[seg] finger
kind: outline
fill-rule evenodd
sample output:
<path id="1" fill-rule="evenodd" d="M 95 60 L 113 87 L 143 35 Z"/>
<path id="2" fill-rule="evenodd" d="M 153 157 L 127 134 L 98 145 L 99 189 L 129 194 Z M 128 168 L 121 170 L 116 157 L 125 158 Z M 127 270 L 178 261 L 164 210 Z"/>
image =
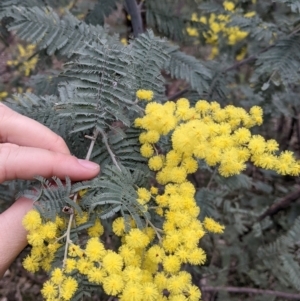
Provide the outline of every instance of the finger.
<path id="1" fill-rule="evenodd" d="M 25 146 L 40 148 L 63 153 L 70 154 L 70 152 L 66 144 L 62 138 L 58 135 L 53 132 L 49 129 L 38 122 L 25 116 L 21 115 L 2 104 L 0 104 L 0 142 L 5 143 L 5 142 Z"/>
<path id="2" fill-rule="evenodd" d="M 27 240 L 26 237 L 27 233 L 22 224 L 22 220 L 26 213 L 33 208 L 33 203 L 31 199 L 19 198 L 13 205 L 0 215 L 0 279 L 10 265 L 22 250 L 27 244 Z"/>
<path id="3" fill-rule="evenodd" d="M 13 144 L 5 143 L 0 145 L 0 183 L 7 180 L 18 179 L 32 179 L 38 175 L 48 178 L 52 176 L 56 176 L 63 179 L 68 176 L 75 181 L 89 179 L 96 176 L 99 173 L 100 169 L 99 165 L 90 161 L 81 160 L 69 155 L 51 151 L 29 147 L 24 147 L 15 145 Z"/>

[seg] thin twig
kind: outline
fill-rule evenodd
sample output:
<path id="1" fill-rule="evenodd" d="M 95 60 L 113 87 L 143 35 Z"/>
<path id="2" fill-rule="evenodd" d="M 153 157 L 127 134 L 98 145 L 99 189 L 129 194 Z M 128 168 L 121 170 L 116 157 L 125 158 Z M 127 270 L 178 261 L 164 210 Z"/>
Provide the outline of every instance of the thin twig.
<path id="1" fill-rule="evenodd" d="M 266 51 L 275 46 L 275 44 L 273 44 L 263 49 L 256 54 L 254 54 L 243 60 L 236 63 L 225 69 L 220 71 L 214 78 L 212 81 L 211 85 L 210 85 L 208 93 L 207 93 L 209 98 L 210 98 L 213 90 L 220 76 L 228 72 L 238 68 L 246 64 L 256 60 L 258 57 L 258 55 Z M 169 97 L 169 100 L 174 100 L 179 97 L 183 94 L 187 92 L 188 92 L 188 88 L 187 88 L 180 91 Z"/>
<path id="2" fill-rule="evenodd" d="M 68 248 L 69 246 L 72 242 L 70 238 L 70 235 L 74 218 L 74 213 L 73 211 L 70 215 L 70 216 L 67 229 L 65 233 L 59 238 L 57 239 L 59 240 L 65 237 L 66 237 L 66 241 L 65 246 L 63 264 L 63 268 L 65 267 L 68 254 Z M 85 159 L 88 160 L 89 160 L 99 132 L 98 130 L 94 130 L 94 134 L 93 137 L 88 136 L 89 139 L 91 139 L 90 147 L 89 148 Z M 73 201 L 76 203 L 77 201 L 78 193 L 75 193 L 73 197 Z"/>
<path id="3" fill-rule="evenodd" d="M 26 62 L 28 62 L 38 54 L 39 54 L 40 50 L 37 51 L 30 56 L 30 57 L 23 61 L 19 62 L 16 66 L 12 66 L 13 71 L 14 70 L 16 70 L 20 67 Z M 0 73 L 0 76 L 8 72 L 9 71 L 5 70 L 4 71 Z"/>
<path id="4" fill-rule="evenodd" d="M 207 94 L 210 100 L 213 95 L 213 91 L 218 80 L 221 76 L 228 72 L 238 68 L 241 67 L 241 66 L 256 60 L 261 53 L 265 52 L 271 48 L 275 46 L 275 44 L 273 44 L 266 47 L 260 51 L 256 54 L 252 55 L 245 59 L 232 65 L 233 66 L 227 67 L 228 68 L 222 70 L 217 74 L 215 76 L 212 81 L 210 85 L 209 90 Z"/>
<path id="5" fill-rule="evenodd" d="M 168 100 L 175 100 L 179 97 L 186 93 L 186 91 L 187 93 L 189 89 L 187 88 L 186 88 L 182 90 L 177 92 L 169 97 L 168 96 Z"/>
<path id="6" fill-rule="evenodd" d="M 215 176 L 217 172 L 217 168 L 215 168 L 211 176 L 206 188 L 208 188 L 209 189 Z"/>
<path id="7" fill-rule="evenodd" d="M 295 117 L 293 118 L 296 118 L 296 133 L 297 135 L 298 145 L 300 145 L 300 121 L 298 117 L 298 113 L 296 108 L 295 107 L 294 105 L 292 108 L 294 112 Z"/>
<path id="8" fill-rule="evenodd" d="M 270 290 L 259 289 L 244 287 L 219 287 L 205 286 L 201 286 L 201 291 L 213 292 L 218 291 L 224 291 L 234 293 L 238 293 L 243 294 L 241 293 L 255 294 L 274 295 L 272 296 L 280 297 L 288 299 L 291 299 L 300 300 L 300 294 L 296 294 L 283 292 Z"/>
<path id="9" fill-rule="evenodd" d="M 217 74 L 216 74 L 211 83 L 209 88 L 208 95 L 208 99 L 212 99 L 211 98 L 213 95 L 213 91 L 217 83 L 219 78 L 226 73 L 233 70 L 238 68 L 241 67 L 241 66 L 251 62 L 257 60 L 259 54 L 260 54 L 268 50 L 273 47 L 274 47 L 275 44 L 273 44 L 263 49 L 256 54 L 252 55 L 245 59 L 239 62 L 238 62 L 227 68 L 222 70 Z"/>
<path id="10" fill-rule="evenodd" d="M 74 211 L 70 216 L 67 229 L 65 233 L 66 235 L 66 240 L 64 254 L 63 264 L 63 268 L 65 267 L 68 253 L 68 248 L 69 246 L 72 242 L 70 238 L 70 234 L 72 226 L 74 215 Z M 78 193 L 75 193 L 74 198 L 73 196 L 73 200 L 76 204 Z"/>
<path id="11" fill-rule="evenodd" d="M 28 62 L 32 59 L 41 52 L 39 51 L 41 50 L 38 50 L 35 52 L 29 57 L 25 60 L 21 62 L 18 63 L 15 67 L 15 69 L 17 69 L 21 66 L 26 62 Z"/>
<path id="12" fill-rule="evenodd" d="M 62 236 L 58 237 L 55 241 L 55 243 L 58 242 L 67 236 L 67 235 L 65 232 Z"/>
<path id="13" fill-rule="evenodd" d="M 244 65 L 253 61 L 257 60 L 257 59 L 260 54 L 265 52 L 274 47 L 277 44 L 273 44 L 264 48 L 257 53 L 252 55 L 245 59 L 238 62 L 227 68 L 222 71 L 225 73 L 231 71 L 240 67 L 243 65 Z"/>
<path id="14" fill-rule="evenodd" d="M 286 208 L 293 202 L 297 200 L 300 196 L 300 188 L 298 188 L 298 189 L 287 195 L 283 198 L 277 202 L 271 205 L 263 214 L 259 216 L 257 220 L 260 221 L 262 221 L 265 217 L 270 216 L 272 216 L 279 212 L 281 210 Z"/>
<path id="15" fill-rule="evenodd" d="M 133 30 L 134 37 L 136 37 L 140 34 L 144 32 L 140 8 L 135 0 L 125 0 L 126 6 L 127 11 L 131 18 L 131 22 Z"/>
<path id="16" fill-rule="evenodd" d="M 268 46 L 264 48 L 257 53 L 250 56 L 241 61 L 237 62 L 230 66 L 220 71 L 214 78 L 209 88 L 208 94 L 208 98 L 209 98 L 213 95 L 211 95 L 219 77 L 230 71 L 237 69 L 242 66 L 258 59 L 258 56 L 263 53 L 276 46 L 276 43 L 273 44 Z M 174 100 L 179 97 L 183 94 L 189 91 L 188 90 L 187 88 L 181 91 L 180 91 L 169 97 L 169 100 Z M 296 34 L 300 31 L 300 28 L 296 28 L 295 30 L 290 33 L 287 37 L 290 37 Z"/>
<path id="17" fill-rule="evenodd" d="M 210 86 L 209 93 L 208 91 L 208 96 L 210 97 L 213 95 L 211 95 L 215 85 L 220 76 L 223 75 L 228 72 L 236 69 L 244 65 L 257 60 L 259 55 L 263 53 L 276 46 L 276 43 L 273 44 L 268 46 L 264 48 L 257 53 L 252 55 L 247 58 L 232 65 L 219 72 L 213 80 Z M 288 35 L 287 37 L 290 37 L 296 34 L 300 31 L 300 28 L 297 28 Z"/>
<path id="18" fill-rule="evenodd" d="M 108 143 L 108 141 L 107 136 L 103 130 L 99 130 L 99 132 L 100 132 L 102 136 L 102 140 L 104 143 L 111 158 L 116 167 L 121 171 L 121 169 L 117 161 L 116 160 L 115 156 L 110 147 Z"/>
<path id="19" fill-rule="evenodd" d="M 160 243 L 162 241 L 162 237 L 161 236 L 158 232 L 164 233 L 162 232 L 164 231 L 154 226 L 153 223 L 152 224 L 150 220 L 147 220 L 146 223 L 148 224 L 152 227 L 156 234 L 158 239 L 159 239 Z"/>
<path id="20" fill-rule="evenodd" d="M 93 137 L 87 136 L 85 136 L 86 138 L 91 139 L 91 143 L 85 159 L 85 160 L 89 160 L 91 156 L 92 151 L 95 144 L 95 142 L 99 133 L 100 132 L 96 130 L 94 131 L 94 135 Z"/>
<path id="21" fill-rule="evenodd" d="M 151 206 L 147 208 L 150 210 L 155 210 L 161 207 L 158 206 Z"/>

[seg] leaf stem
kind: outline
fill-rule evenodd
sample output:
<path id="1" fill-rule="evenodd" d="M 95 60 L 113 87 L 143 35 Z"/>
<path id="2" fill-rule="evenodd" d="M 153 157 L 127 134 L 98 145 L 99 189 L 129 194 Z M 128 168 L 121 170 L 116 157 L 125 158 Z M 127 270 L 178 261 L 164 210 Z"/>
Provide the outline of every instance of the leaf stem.
<path id="1" fill-rule="evenodd" d="M 211 176 L 206 188 L 210 188 L 210 187 L 215 176 L 217 172 L 217 168 L 215 168 Z"/>
<path id="2" fill-rule="evenodd" d="M 68 248 L 70 243 L 71 244 L 72 242 L 70 238 L 70 234 L 72 226 L 72 224 L 74 217 L 74 211 L 70 216 L 67 229 L 65 234 L 66 236 L 66 241 L 64 253 L 63 265 L 63 269 L 65 267 L 68 253 Z M 75 193 L 73 200 L 76 204 L 78 193 Z"/>
<path id="3" fill-rule="evenodd" d="M 121 169 L 116 159 L 114 154 L 111 149 L 108 143 L 107 135 L 105 133 L 102 129 L 98 131 L 100 132 L 102 136 L 102 140 L 104 143 L 111 158 L 115 166 L 121 171 Z"/>
<path id="4" fill-rule="evenodd" d="M 66 231 L 64 234 L 56 239 L 55 242 L 58 242 L 62 239 L 67 236 L 66 233 Z"/>
<path id="5" fill-rule="evenodd" d="M 94 136 L 92 137 L 86 135 L 85 137 L 89 139 L 91 139 L 91 141 L 90 146 L 85 159 L 88 160 L 90 160 L 91 154 L 95 144 L 97 137 L 99 133 L 100 132 L 95 129 L 94 132 Z"/>
<path id="6" fill-rule="evenodd" d="M 160 234 L 159 233 L 159 232 L 163 233 L 163 230 L 160 229 L 154 226 L 151 221 L 147 219 L 147 222 L 146 223 L 150 225 L 152 227 L 156 234 L 158 239 L 159 239 L 160 243 L 162 240 L 162 238 Z"/>
<path id="7" fill-rule="evenodd" d="M 68 254 L 68 248 L 72 241 L 70 238 L 70 234 L 74 218 L 74 213 L 73 211 L 70 215 L 70 216 L 67 229 L 65 233 L 60 237 L 56 240 L 58 241 L 63 238 L 66 237 L 66 241 L 65 246 L 63 264 L 63 268 L 65 267 Z M 88 136 L 85 137 L 88 138 L 91 140 L 90 146 L 89 148 L 85 159 L 88 160 L 90 159 L 97 137 L 99 133 L 99 131 L 95 129 L 92 137 Z M 76 203 L 77 201 L 78 193 L 79 192 L 75 193 L 73 197 L 73 201 Z"/>

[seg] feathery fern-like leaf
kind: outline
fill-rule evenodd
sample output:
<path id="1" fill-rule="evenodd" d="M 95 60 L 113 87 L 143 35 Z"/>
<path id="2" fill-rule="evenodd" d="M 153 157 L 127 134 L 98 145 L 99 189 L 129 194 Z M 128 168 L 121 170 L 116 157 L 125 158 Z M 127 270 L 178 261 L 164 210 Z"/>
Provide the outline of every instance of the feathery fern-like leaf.
<path id="1" fill-rule="evenodd" d="M 187 81 L 191 85 L 192 89 L 196 90 L 200 94 L 202 94 L 209 89 L 209 82 L 212 77 L 210 70 L 202 64 L 200 60 L 198 60 L 194 57 L 186 54 L 178 50 L 174 50 L 170 52 L 170 59 L 165 66 L 165 70 L 174 78 L 183 79 Z"/>
<path id="2" fill-rule="evenodd" d="M 146 163 L 146 159 L 140 155 L 139 148 L 139 137 L 140 131 L 135 129 L 125 129 L 124 131 L 120 128 L 115 128 L 107 134 L 108 143 L 117 161 L 122 165 L 129 168 L 136 168 L 138 164 L 142 163 Z M 98 163 L 103 169 L 108 164 L 113 164 L 111 157 L 106 148 L 104 143 L 101 143 L 101 141 L 97 141 L 93 151 L 92 156 L 93 161 Z"/>
<path id="3" fill-rule="evenodd" d="M 71 130 L 72 126 L 72 121 L 68 122 L 60 118 L 58 113 L 54 107 L 58 100 L 57 96 L 47 96 L 43 97 L 37 96 L 31 93 L 27 93 L 23 94 L 18 94 L 14 95 L 13 99 L 7 99 L 5 103 L 14 110 L 43 124 L 49 128 L 63 137 L 66 137 Z"/>
<path id="4" fill-rule="evenodd" d="M 273 77 L 274 79 L 279 77 L 283 84 L 286 85 L 299 81 L 299 76 L 298 71 L 300 67 L 300 34 L 296 34 L 282 39 L 278 40 L 274 46 L 267 51 L 261 54 L 256 62 L 256 68 L 254 76 L 254 80 L 257 80 L 261 75 L 270 76 L 265 80 L 272 81 Z"/>
<path id="5" fill-rule="evenodd" d="M 278 237 L 274 242 L 267 245 L 259 248 L 257 253 L 258 257 L 262 259 L 263 263 L 272 271 L 274 276 L 278 277 L 279 281 L 286 285 L 290 285 L 295 287 L 298 291 L 300 287 L 299 281 L 300 277 L 299 272 L 300 271 L 299 264 L 295 259 L 292 252 L 293 248 L 298 244 L 300 233 L 300 218 L 298 217 L 294 222 L 292 227 L 290 228 L 288 232 Z M 275 261 L 275 258 L 280 259 Z"/>
<path id="6" fill-rule="evenodd" d="M 259 44 L 260 48 L 268 46 L 271 40 L 274 39 L 274 36 L 278 36 L 278 28 L 272 23 L 263 21 L 258 15 L 256 15 L 250 18 L 245 17 L 241 15 L 231 15 L 231 22 L 227 26 L 238 26 L 240 29 L 249 33 L 249 37 L 252 38 L 251 45 L 252 43 L 252 47 L 257 43 Z"/>
<path id="7" fill-rule="evenodd" d="M 184 19 L 178 14 L 174 13 L 174 8 L 176 4 L 176 1 L 169 2 L 169 1 L 152 0 L 150 1 L 146 1 L 146 18 L 148 26 L 156 29 L 163 34 L 168 37 L 177 39 L 181 39 L 183 36 L 184 23 Z"/>
<path id="8" fill-rule="evenodd" d="M 197 204 L 201 209 L 199 219 L 203 221 L 206 216 L 210 217 L 214 215 L 215 210 L 215 203 L 217 199 L 221 197 L 221 193 L 219 192 L 213 191 L 206 188 L 202 188 L 197 191 L 195 199 L 196 199 Z"/>
<path id="9" fill-rule="evenodd" d="M 33 7 L 37 6 L 38 7 L 43 7 L 48 6 L 53 8 L 62 7 L 68 6 L 72 0 L 25 0 L 27 1 L 19 0 L 1 0 L 0 5 L 0 12 L 5 9 L 14 6 Z"/>
<path id="10" fill-rule="evenodd" d="M 287 275 L 289 282 L 290 283 L 291 283 L 293 287 L 299 291 L 300 291 L 300 266 L 298 262 L 293 258 L 292 254 L 287 254 L 283 256 L 283 255 L 280 256 L 280 260 L 282 261 L 283 266 L 282 271 L 285 271 Z"/>
<path id="11" fill-rule="evenodd" d="M 111 123 L 117 120 L 121 121 L 125 125 L 129 126 L 130 122 L 128 118 L 125 114 L 126 110 L 134 110 L 138 107 L 132 102 L 134 99 L 134 92 L 131 85 L 132 76 L 128 71 L 131 61 L 130 56 L 124 47 L 116 44 L 108 45 L 95 42 L 86 46 L 86 48 L 76 52 L 78 59 L 67 64 L 65 75 L 69 78 L 68 85 L 74 87 L 74 96 L 62 99 L 56 106 L 60 111 L 59 115 L 63 117 L 70 117 L 74 122 L 73 132 L 83 131 L 95 128 L 102 130 L 108 128 Z"/>
<path id="12" fill-rule="evenodd" d="M 58 50 L 60 55 L 72 56 L 74 51 L 77 51 L 85 46 L 85 43 L 100 39 L 110 39 L 106 31 L 102 27 L 98 26 L 89 25 L 77 19 L 69 13 L 65 15 L 60 19 L 58 15 L 49 7 L 35 7 L 14 6 L 4 9 L 0 14 L 0 20 L 4 17 L 10 17 L 11 20 L 7 26 L 10 31 L 14 30 L 20 38 L 27 41 L 38 45 L 39 49 L 46 49 L 48 54 L 52 55 Z"/>
<path id="13" fill-rule="evenodd" d="M 38 192 L 33 190 L 32 190 L 30 196 L 30 191 L 26 191 L 26 197 L 30 198 L 34 200 L 34 206 L 36 210 L 40 212 L 40 213 L 44 218 L 54 220 L 56 215 L 62 215 L 62 209 L 66 206 L 71 207 L 78 212 L 82 211 L 78 205 L 70 199 L 71 186 L 71 182 L 69 178 L 66 178 L 64 185 L 61 180 L 55 177 L 52 178 L 55 185 L 52 185 L 51 181 L 38 176 L 37 179 L 40 182 L 41 186 Z M 22 195 L 20 193 L 19 197 Z"/>
<path id="14" fill-rule="evenodd" d="M 137 198 L 138 198 L 135 186 L 136 186 L 135 179 L 129 169 L 122 167 L 120 171 L 116 166 L 107 166 L 102 175 L 100 183 L 101 191 L 99 194 L 95 195 L 91 203 L 90 210 L 93 210 L 99 206 L 100 206 L 101 210 L 99 213 L 100 218 L 105 219 L 120 211 L 123 216 L 127 213 L 134 219 L 139 228 L 143 228 L 146 220 L 151 218 L 148 212 L 145 211 L 142 205 L 138 203 Z M 105 210 L 106 207 L 109 210 Z"/>
<path id="15" fill-rule="evenodd" d="M 161 71 L 168 60 L 169 56 L 165 48 L 165 41 L 155 36 L 151 30 L 148 30 L 147 32 L 138 36 L 130 45 L 132 48 L 132 67 L 130 71 L 134 77 L 135 81 L 133 88 L 135 91 L 139 89 L 148 89 L 153 91 L 155 99 L 162 101 L 165 97 L 165 90 L 164 85 L 165 81 L 162 75 L 161 76 Z"/>

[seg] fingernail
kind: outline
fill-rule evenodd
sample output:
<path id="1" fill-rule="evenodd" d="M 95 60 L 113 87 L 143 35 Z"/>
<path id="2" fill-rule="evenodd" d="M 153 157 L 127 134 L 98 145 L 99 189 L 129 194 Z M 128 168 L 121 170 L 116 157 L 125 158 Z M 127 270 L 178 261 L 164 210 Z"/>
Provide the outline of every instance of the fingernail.
<path id="1" fill-rule="evenodd" d="M 93 162 L 87 160 L 79 159 L 78 160 L 79 164 L 88 169 L 99 169 L 99 165 Z"/>

